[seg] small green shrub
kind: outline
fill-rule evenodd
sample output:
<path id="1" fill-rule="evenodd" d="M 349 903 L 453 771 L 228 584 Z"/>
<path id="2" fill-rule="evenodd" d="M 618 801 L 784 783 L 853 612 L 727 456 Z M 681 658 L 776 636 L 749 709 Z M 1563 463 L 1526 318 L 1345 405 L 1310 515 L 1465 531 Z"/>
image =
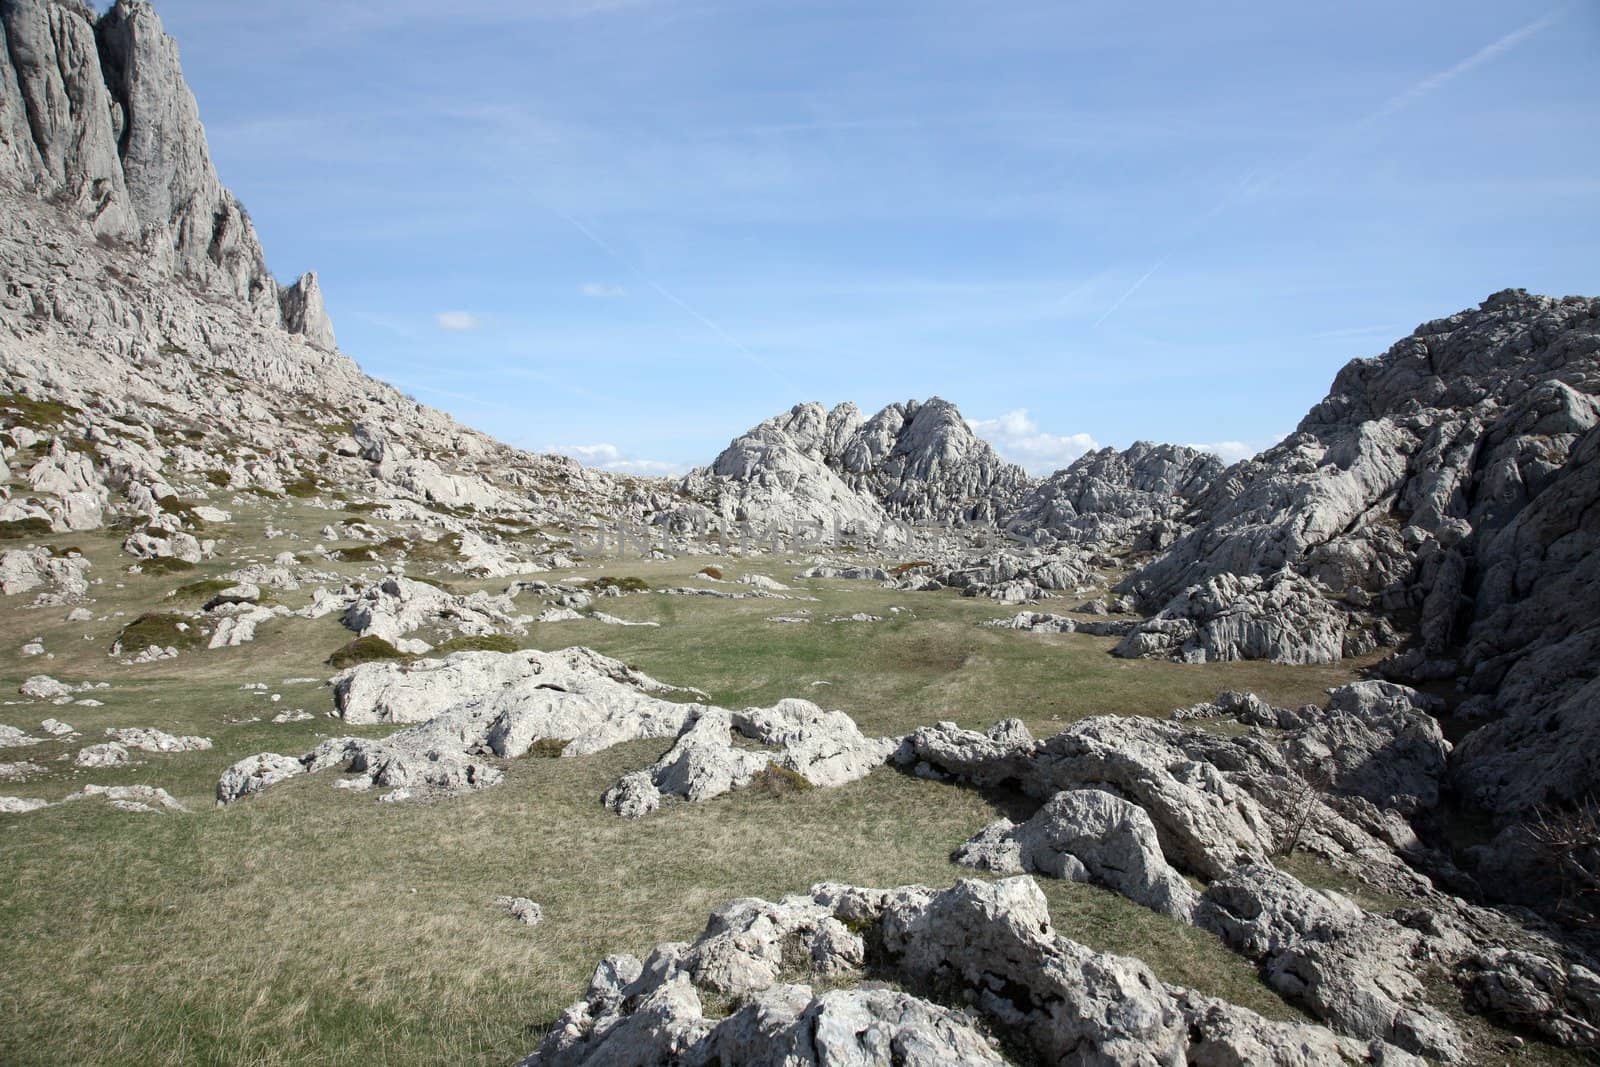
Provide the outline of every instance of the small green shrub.
<path id="1" fill-rule="evenodd" d="M 155 576 L 171 575 L 184 573 L 195 570 L 195 565 L 186 561 L 172 557 L 158 557 L 141 561 L 135 564 L 130 565 L 130 569 L 134 566 L 138 566 L 143 574 Z"/>
<path id="2" fill-rule="evenodd" d="M 320 486 L 314 478 L 304 477 L 285 483 L 284 489 L 288 496 L 300 499 L 306 499 L 318 496 L 321 492 Z"/>
<path id="3" fill-rule="evenodd" d="M 139 617 L 123 629 L 117 637 L 114 647 L 124 653 L 138 653 L 153 646 L 162 648 L 175 647 L 180 651 L 201 648 L 207 641 L 194 622 L 180 615 L 161 613 L 147 613 Z"/>
<path id="4" fill-rule="evenodd" d="M 774 763 L 769 763 L 767 767 L 750 782 L 748 788 L 763 796 L 779 797 L 808 792 L 814 788 L 813 783 L 799 773 Z"/>
<path id="5" fill-rule="evenodd" d="M 624 577 L 620 579 L 607 576 L 603 576 L 591 582 L 591 587 L 597 590 L 615 588 L 625 593 L 647 592 L 650 587 L 644 580 L 636 577 Z"/>
<path id="6" fill-rule="evenodd" d="M 53 532 L 52 523 L 47 519 L 36 517 L 5 522 L 0 522 L 0 540 L 20 540 L 48 536 Z"/>
<path id="7" fill-rule="evenodd" d="M 181 586 L 168 595 L 168 599 L 189 602 L 206 602 L 235 584 L 221 579 L 204 579 Z"/>
<path id="8" fill-rule="evenodd" d="M 510 636 L 494 634 L 495 635 L 461 636 L 439 645 L 432 655 L 445 656 L 459 652 L 489 652 L 512 653 L 520 650 L 520 645 L 516 639 Z"/>
<path id="9" fill-rule="evenodd" d="M 228 472 L 219 470 L 207 471 L 204 475 L 205 480 L 214 487 L 221 488 L 227 488 L 231 483 L 231 477 Z"/>
<path id="10" fill-rule="evenodd" d="M 334 652 L 326 662 L 339 671 L 365 663 L 391 661 L 406 663 L 414 662 L 416 657 L 399 651 L 390 641 L 374 636 L 367 636 L 352 641 Z"/>

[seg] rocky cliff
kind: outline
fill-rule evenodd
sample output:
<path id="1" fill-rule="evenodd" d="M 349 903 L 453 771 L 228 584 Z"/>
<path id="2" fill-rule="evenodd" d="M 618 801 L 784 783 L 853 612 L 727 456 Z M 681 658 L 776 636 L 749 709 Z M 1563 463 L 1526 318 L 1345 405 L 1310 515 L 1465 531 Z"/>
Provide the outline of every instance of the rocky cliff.
<path id="1" fill-rule="evenodd" d="M 1463 713 L 1500 720 L 1468 740 L 1459 761 L 1462 787 L 1494 807 L 1526 808 L 1545 800 L 1576 799 L 1592 787 L 1600 767 L 1591 735 L 1592 669 L 1600 643 L 1600 602 L 1593 596 L 1599 488 L 1594 472 L 1600 420 L 1600 299 L 1539 297 L 1516 290 L 1497 293 L 1479 307 L 1423 325 L 1380 357 L 1352 362 L 1339 374 L 1329 394 L 1281 445 L 1229 471 L 1194 503 L 1206 520 L 1125 586 L 1158 614 L 1126 640 L 1119 652 L 1197 660 L 1266 658 L 1322 663 L 1400 640 L 1407 646 L 1385 669 L 1414 682 L 1458 679 L 1470 699 Z"/>
<path id="2" fill-rule="evenodd" d="M 334 348 L 333 332 L 312 275 L 281 289 L 268 271 L 261 244 L 244 208 L 222 184 L 211 162 L 197 104 L 181 72 L 177 47 L 146 0 L 121 0 L 102 16 L 72 0 L 3 0 L 0 4 L 0 182 L 69 210 L 87 222 L 101 241 L 138 247 L 153 269 L 202 291 L 233 299 L 261 323 L 280 324 L 323 349 Z"/>

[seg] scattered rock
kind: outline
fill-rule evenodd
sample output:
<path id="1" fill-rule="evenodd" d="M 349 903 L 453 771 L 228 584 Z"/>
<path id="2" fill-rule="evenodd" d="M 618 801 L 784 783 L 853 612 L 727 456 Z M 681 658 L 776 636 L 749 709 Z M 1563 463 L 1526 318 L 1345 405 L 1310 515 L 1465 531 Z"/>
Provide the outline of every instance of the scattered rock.
<path id="1" fill-rule="evenodd" d="M 75 758 L 75 765 L 81 768 L 107 768 L 131 765 L 133 761 L 129 748 L 125 745 L 114 741 L 86 747 L 78 752 Z"/>
<path id="2" fill-rule="evenodd" d="M 216 789 L 217 805 L 223 806 L 305 772 L 306 768 L 300 759 L 269 753 L 250 757 L 235 764 L 226 771 L 219 781 Z"/>
<path id="3" fill-rule="evenodd" d="M 27 679 L 18 690 L 21 695 L 33 700 L 48 700 L 52 701 L 72 696 L 74 689 L 66 684 L 45 675 L 36 675 Z"/>
<path id="4" fill-rule="evenodd" d="M 522 897 L 501 896 L 495 898 L 493 902 L 494 906 L 504 911 L 507 915 L 528 926 L 538 926 L 543 918 L 543 910 L 541 906 L 530 899 Z"/>

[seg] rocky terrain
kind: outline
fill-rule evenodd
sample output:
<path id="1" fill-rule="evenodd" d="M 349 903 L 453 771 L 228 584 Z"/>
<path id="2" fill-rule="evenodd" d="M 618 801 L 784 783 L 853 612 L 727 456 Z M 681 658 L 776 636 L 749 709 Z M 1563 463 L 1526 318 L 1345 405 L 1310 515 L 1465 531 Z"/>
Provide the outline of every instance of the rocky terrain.
<path id="1" fill-rule="evenodd" d="M 104 15 L 69 0 L 0 0 L 0 598 L 0 829 L 8 862 L 0 866 L 0 1062 L 15 1063 L 325 1062 L 599 1064 L 1574 1064 L 1600 1055 L 1597 641 L 1600 302 L 1504 292 L 1345 369 L 1293 437 L 1232 469 L 1194 449 L 1146 443 L 1093 453 L 1042 481 L 1003 461 L 946 400 L 860 409 L 804 404 L 755 428 L 680 483 L 624 478 L 507 447 L 375 381 L 339 350 L 314 274 L 280 287 L 246 213 L 216 175 L 175 47 L 148 2 L 120 0 Z M 597 531 L 647 531 L 631 555 Z"/>

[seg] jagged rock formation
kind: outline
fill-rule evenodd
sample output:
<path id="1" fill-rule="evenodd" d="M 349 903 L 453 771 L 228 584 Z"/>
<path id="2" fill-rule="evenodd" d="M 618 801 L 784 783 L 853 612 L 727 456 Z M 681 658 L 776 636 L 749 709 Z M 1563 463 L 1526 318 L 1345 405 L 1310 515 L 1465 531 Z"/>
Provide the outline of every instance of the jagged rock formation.
<path id="1" fill-rule="evenodd" d="M 1499 816 L 1511 835 L 1479 858 L 1487 881 L 1532 903 L 1551 893 L 1532 856 L 1517 857 L 1517 823 L 1542 804 L 1575 805 L 1587 800 L 1600 776 L 1600 694 L 1592 666 L 1600 657 L 1600 311 L 1600 299 L 1539 297 L 1515 290 L 1495 294 L 1477 309 L 1423 325 L 1383 356 L 1347 365 L 1324 400 L 1283 444 L 1227 472 L 1195 505 L 1209 519 L 1123 586 L 1160 613 L 1128 636 L 1118 653 L 1196 660 L 1267 658 L 1296 662 L 1329 662 L 1401 641 L 1410 643 L 1384 670 L 1401 681 L 1457 680 L 1463 720 L 1489 720 L 1462 742 L 1453 759 L 1452 782 L 1466 798 Z"/>
<path id="2" fill-rule="evenodd" d="M 1188 447 L 1137 442 L 1127 450 L 1106 449 L 1089 453 L 1033 488 L 1006 520 L 1009 528 L 1025 536 L 1044 534 L 1060 540 L 1087 542 L 1132 543 L 1143 537 L 1150 548 L 1164 548 L 1183 517 L 1220 477 L 1225 467 L 1215 455 Z"/>
<path id="3" fill-rule="evenodd" d="M 986 1030 L 1002 1031 L 1041 1063 L 1146 1064 L 1326 1063 L 1420 1065 L 1421 1060 L 1382 1042 L 1342 1038 L 1321 1027 L 1270 1022 L 1247 1010 L 1164 984 L 1140 961 L 1096 953 L 1055 933 L 1043 893 L 1028 877 L 989 883 L 967 881 L 942 891 L 922 887 L 876 890 L 825 884 L 779 902 L 736 900 L 713 915 L 704 933 L 691 944 L 661 944 L 647 960 L 615 955 L 600 963 L 586 998 L 571 1006 L 523 1067 L 672 1063 L 692 1067 L 729 1064 L 807 1067 L 870 1065 L 1002 1064 L 1008 1062 Z M 851 979 L 882 978 L 971 1007 L 956 1011 L 911 993 L 848 987 L 819 994 L 804 979 L 835 984 Z M 732 998 L 742 1006 L 721 1019 L 706 1015 L 710 996 Z"/>
<path id="4" fill-rule="evenodd" d="M 1406 665 L 1412 675 L 1451 676 L 1459 669 L 1452 653 L 1481 609 L 1486 614 L 1506 599 L 1478 604 L 1479 595 L 1496 595 L 1484 582 L 1496 559 L 1489 546 L 1570 467 L 1582 467 L 1580 442 L 1600 421 L 1600 302 L 1579 298 L 1557 300 L 1509 290 L 1492 297 L 1478 309 L 1426 324 L 1378 359 L 1354 361 L 1339 374 L 1329 395 L 1284 443 L 1230 470 L 1195 502 L 1208 521 L 1127 582 L 1127 589 L 1155 609 L 1219 576 L 1266 579 L 1289 567 L 1351 619 L 1345 629 L 1366 629 L 1374 614 L 1401 618 L 1419 637 L 1418 651 Z M 1325 642 L 1320 654 L 1331 659 L 1347 640 Z M 1312 591 L 1295 590 L 1295 599 L 1310 600 Z"/>
<path id="5" fill-rule="evenodd" d="M 681 484 L 682 491 L 703 505 L 705 517 L 729 524 L 747 521 L 765 526 L 790 527 L 798 523 L 818 523 L 826 530 L 855 528 L 874 529 L 890 521 L 993 522 L 1013 508 L 1029 482 L 1021 468 L 1005 462 L 974 433 L 953 405 L 936 397 L 924 403 L 894 404 L 865 421 L 855 404 L 845 403 L 830 411 L 819 404 L 803 404 L 760 425 L 734 441 L 709 467 L 692 473 Z"/>
<path id="6" fill-rule="evenodd" d="M 70 0 L 3 0 L 0 4 L 0 261 L 6 264 L 0 312 L 0 523 L 41 524 L 52 531 L 87 530 L 132 517 L 125 550 L 142 558 L 195 562 L 211 556 L 205 526 L 229 522 L 229 509 L 209 506 L 215 491 L 311 497 L 324 492 L 364 493 L 384 503 L 389 521 L 428 524 L 423 547 L 445 536 L 454 558 L 441 564 L 471 574 L 509 575 L 527 570 L 556 543 L 512 545 L 495 516 L 526 528 L 629 514 L 640 521 L 672 499 L 664 487 L 587 471 L 568 459 L 530 456 L 477 434 L 368 377 L 340 353 L 315 274 L 281 289 L 273 279 L 248 216 L 218 179 L 175 46 L 145 0 L 122 0 L 103 15 Z M 0 575 L 6 595 L 40 590 L 41 603 L 65 603 L 82 596 L 84 561 L 42 559 L 9 554 Z"/>
<path id="7" fill-rule="evenodd" d="M 1186 921 L 1192 917 L 1200 897 L 1163 858 L 1154 826 L 1143 809 L 1101 789 L 1064 791 L 1049 799 L 1036 815 L 1020 826 L 1006 819 L 991 824 L 957 850 L 954 858 L 959 864 L 1004 874 L 1041 873 L 1056 878 L 1107 885 L 1139 904 Z"/>

